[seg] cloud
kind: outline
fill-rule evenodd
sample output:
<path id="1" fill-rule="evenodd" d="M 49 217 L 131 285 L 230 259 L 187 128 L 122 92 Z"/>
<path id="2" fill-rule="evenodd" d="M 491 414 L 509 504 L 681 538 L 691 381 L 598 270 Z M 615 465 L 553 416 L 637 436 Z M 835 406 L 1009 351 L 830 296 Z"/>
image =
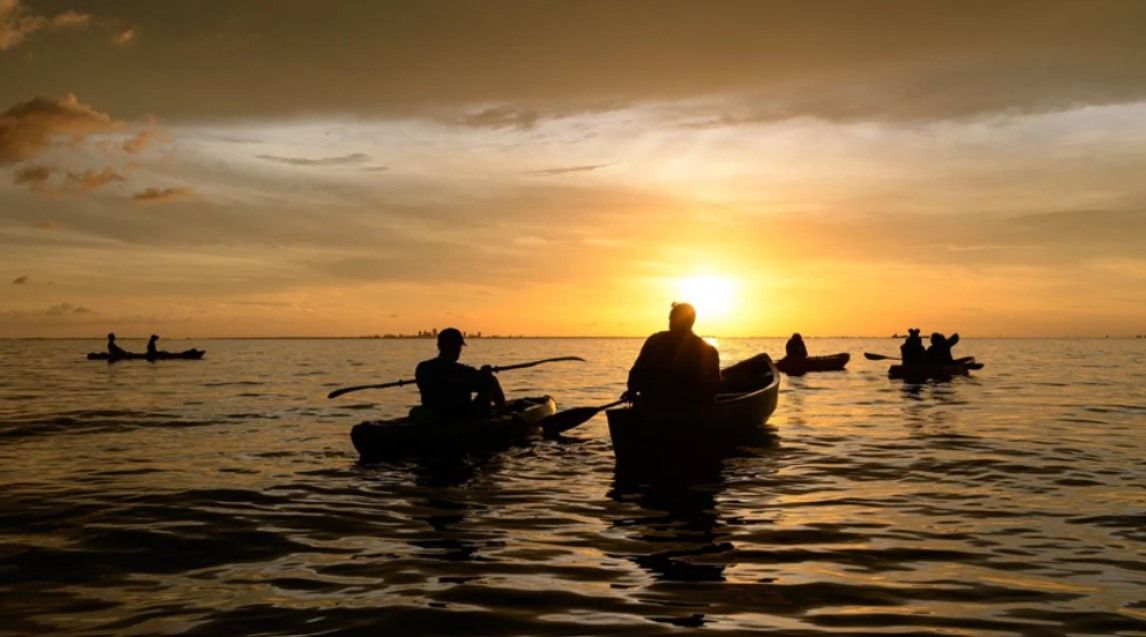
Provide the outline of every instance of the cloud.
<path id="1" fill-rule="evenodd" d="M 18 185 L 23 185 L 35 190 L 42 187 L 58 169 L 52 166 L 27 165 L 21 167 L 14 172 L 13 179 L 14 183 Z"/>
<path id="2" fill-rule="evenodd" d="M 90 169 L 80 173 L 69 172 L 67 176 L 69 182 L 78 187 L 83 191 L 88 191 L 97 189 L 110 183 L 125 181 L 125 177 L 120 173 L 111 167 L 106 167 L 101 170 Z"/>
<path id="3" fill-rule="evenodd" d="M 122 145 L 123 151 L 129 154 L 134 155 L 141 153 L 151 144 L 154 138 L 155 134 L 152 129 L 144 129 L 134 136 L 124 141 Z"/>
<path id="4" fill-rule="evenodd" d="M 51 28 L 61 29 L 74 28 L 86 28 L 92 23 L 92 16 L 89 14 L 82 13 L 75 11 L 69 10 L 52 18 L 50 22 Z"/>
<path id="5" fill-rule="evenodd" d="M 371 156 L 363 153 L 354 153 L 345 155 L 320 158 L 287 157 L 270 155 L 256 155 L 257 158 L 269 161 L 295 166 L 336 166 L 361 164 L 372 160 Z"/>
<path id="6" fill-rule="evenodd" d="M 17 285 L 23 285 L 28 283 L 29 279 L 28 275 L 22 275 L 15 278 L 12 282 L 12 284 Z"/>
<path id="7" fill-rule="evenodd" d="M 94 314 L 94 311 L 88 308 L 65 302 L 51 306 L 44 311 L 45 316 L 58 316 L 84 314 Z"/>
<path id="8" fill-rule="evenodd" d="M 540 112 L 533 110 L 520 110 L 510 106 L 498 106 L 489 108 L 461 118 L 458 123 L 464 126 L 491 128 L 510 128 L 522 130 L 533 128 L 541 117 Z"/>
<path id="9" fill-rule="evenodd" d="M 193 192 L 190 188 L 184 187 L 171 187 L 167 188 L 149 187 L 142 191 L 135 193 L 132 198 L 138 203 L 144 204 L 159 203 L 164 203 L 180 199 L 191 196 Z"/>
<path id="10" fill-rule="evenodd" d="M 0 0 L 0 51 L 9 50 L 21 44 L 34 33 L 47 29 L 77 29 L 89 27 L 92 20 L 92 15 L 73 11 L 67 11 L 50 18 L 33 14 L 24 7 L 19 0 Z"/>
<path id="11" fill-rule="evenodd" d="M 125 30 L 117 33 L 111 38 L 112 43 L 118 46 L 128 46 L 134 41 L 136 33 L 134 28 L 129 28 Z"/>
<path id="12" fill-rule="evenodd" d="M 551 176 L 572 173 L 592 171 L 601 168 L 611 165 L 607 163 L 605 164 L 583 165 L 527 171 L 524 174 L 536 176 Z"/>
<path id="13" fill-rule="evenodd" d="M 78 144 L 91 135 L 116 130 L 120 125 L 108 115 L 80 102 L 74 95 L 69 94 L 60 99 L 39 96 L 15 106 L 0 114 L 0 166 L 34 158 L 44 150 L 58 137 L 68 137 L 72 144 Z"/>

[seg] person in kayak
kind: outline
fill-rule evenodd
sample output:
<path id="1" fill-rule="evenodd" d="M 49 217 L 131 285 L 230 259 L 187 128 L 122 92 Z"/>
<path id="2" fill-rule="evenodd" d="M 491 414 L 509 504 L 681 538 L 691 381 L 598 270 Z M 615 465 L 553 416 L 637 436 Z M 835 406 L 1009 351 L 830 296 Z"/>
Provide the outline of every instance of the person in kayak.
<path id="1" fill-rule="evenodd" d="M 793 360 L 804 360 L 808 358 L 808 354 L 807 349 L 800 333 L 794 333 L 787 343 L 785 349 L 787 358 Z"/>
<path id="2" fill-rule="evenodd" d="M 153 359 L 157 358 L 159 353 L 157 349 L 157 345 L 156 343 L 159 337 L 154 334 L 150 336 L 147 346 L 147 356 L 149 359 Z"/>
<path id="3" fill-rule="evenodd" d="M 901 357 L 903 366 L 915 366 L 923 364 L 927 361 L 927 354 L 920 336 L 920 329 L 916 328 L 910 328 L 908 336 L 905 341 L 901 346 Z"/>
<path id="4" fill-rule="evenodd" d="M 629 373 L 628 388 L 622 398 L 653 407 L 677 408 L 710 403 L 720 388 L 721 376 L 718 351 L 692 331 L 696 316 L 694 307 L 687 303 L 673 303 L 669 318 L 669 330 L 651 335 L 644 344 Z"/>
<path id="5" fill-rule="evenodd" d="M 420 392 L 423 407 L 429 410 L 434 418 L 468 418 L 486 416 L 502 411 L 505 404 L 505 396 L 498 380 L 488 365 L 478 369 L 458 362 L 465 343 L 462 333 L 454 328 L 447 328 L 438 333 L 437 342 L 439 353 L 437 357 L 418 363 L 415 374 L 416 382 Z"/>
<path id="6" fill-rule="evenodd" d="M 960 336 L 956 333 L 947 339 L 942 333 L 931 333 L 930 344 L 926 351 L 926 358 L 928 363 L 943 364 L 950 364 L 955 363 L 951 350 L 954 345 L 958 343 Z"/>
<path id="7" fill-rule="evenodd" d="M 114 333 L 110 333 L 106 336 L 108 337 L 107 348 L 108 354 L 110 359 L 122 358 L 128 354 L 128 352 L 120 347 L 115 343 L 116 337 Z"/>

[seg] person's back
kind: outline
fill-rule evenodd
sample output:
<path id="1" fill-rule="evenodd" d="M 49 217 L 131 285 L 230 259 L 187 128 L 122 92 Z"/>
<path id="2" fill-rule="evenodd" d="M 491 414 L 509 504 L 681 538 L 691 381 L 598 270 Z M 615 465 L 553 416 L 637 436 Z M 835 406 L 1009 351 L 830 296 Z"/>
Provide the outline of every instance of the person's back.
<path id="1" fill-rule="evenodd" d="M 116 337 L 113 333 L 109 333 L 108 336 L 107 350 L 110 358 L 118 358 L 127 354 L 127 352 L 121 348 L 115 343 Z"/>
<path id="2" fill-rule="evenodd" d="M 486 367 L 481 370 L 458 362 L 461 348 L 465 343 L 460 331 L 449 327 L 440 333 L 438 338 L 439 356 L 417 364 L 415 376 L 421 396 L 422 406 L 428 409 L 435 418 L 462 418 L 489 415 L 492 406 L 500 410 L 504 405 L 504 395 L 496 378 Z M 477 399 L 470 397 L 474 393 L 478 394 Z"/>
<path id="3" fill-rule="evenodd" d="M 920 331 L 918 328 L 909 329 L 909 335 L 905 341 L 901 346 L 901 357 L 903 365 L 908 366 L 915 366 L 923 364 L 927 361 L 926 351 L 922 343 L 922 339 L 919 335 Z"/>
<path id="4" fill-rule="evenodd" d="M 808 359 L 808 354 L 807 349 L 802 337 L 799 333 L 795 333 L 788 341 L 785 348 L 787 358 L 792 359 L 799 360 Z"/>
<path id="5" fill-rule="evenodd" d="M 958 334 L 954 334 L 949 338 L 945 338 L 943 334 L 939 333 L 932 333 L 930 340 L 931 344 L 926 351 L 927 362 L 939 364 L 952 364 L 954 361 L 951 349 L 958 342 L 959 338 Z"/>
<path id="6" fill-rule="evenodd" d="M 719 355 L 717 350 L 691 331 L 696 313 L 689 304 L 675 304 L 670 315 L 670 330 L 654 334 L 647 339 L 629 373 L 628 386 L 630 395 L 635 394 L 643 405 L 658 407 L 684 407 L 711 402 L 719 389 L 720 381 Z"/>

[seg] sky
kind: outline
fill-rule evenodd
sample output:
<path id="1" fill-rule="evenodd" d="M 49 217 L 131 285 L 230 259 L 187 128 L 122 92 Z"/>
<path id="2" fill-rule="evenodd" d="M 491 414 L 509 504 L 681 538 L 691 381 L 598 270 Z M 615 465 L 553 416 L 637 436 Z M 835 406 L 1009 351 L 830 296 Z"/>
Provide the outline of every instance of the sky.
<path id="1" fill-rule="evenodd" d="M 1146 2 L 626 2 L 418 2 L 0 0 L 0 286 L 0 338 L 161 334 L 167 337 L 369 335 L 453 326 L 484 334 L 629 336 L 664 329 L 670 303 L 689 300 L 698 307 L 697 332 L 716 336 L 887 335 L 912 327 L 975 336 L 1128 336 L 1146 332 Z"/>

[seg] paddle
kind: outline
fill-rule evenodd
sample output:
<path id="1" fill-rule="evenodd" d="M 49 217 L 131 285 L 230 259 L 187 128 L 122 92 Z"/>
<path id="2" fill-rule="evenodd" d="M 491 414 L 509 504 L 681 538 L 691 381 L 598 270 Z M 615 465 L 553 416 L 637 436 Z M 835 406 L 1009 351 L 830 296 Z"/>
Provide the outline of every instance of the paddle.
<path id="1" fill-rule="evenodd" d="M 380 384 L 372 384 L 342 388 L 332 391 L 328 394 L 328 398 L 332 399 L 347 393 L 353 392 L 366 389 L 380 389 L 392 387 L 397 387 L 417 382 L 408 378 L 396 381 Z M 585 361 L 585 359 L 575 356 L 566 356 L 539 360 L 530 362 L 496 367 L 491 368 L 494 373 L 511 370 L 531 367 L 545 363 L 561 361 Z"/>
<path id="2" fill-rule="evenodd" d="M 882 360 L 901 360 L 900 358 L 896 357 L 873 353 L 865 352 L 864 355 L 866 359 L 875 361 Z"/>
<path id="3" fill-rule="evenodd" d="M 540 423 L 545 435 L 556 435 L 580 425 L 589 420 L 601 411 L 617 406 L 626 402 L 625 400 L 619 400 L 608 404 L 594 407 L 590 406 L 573 408 L 559 412 L 542 419 Z"/>

